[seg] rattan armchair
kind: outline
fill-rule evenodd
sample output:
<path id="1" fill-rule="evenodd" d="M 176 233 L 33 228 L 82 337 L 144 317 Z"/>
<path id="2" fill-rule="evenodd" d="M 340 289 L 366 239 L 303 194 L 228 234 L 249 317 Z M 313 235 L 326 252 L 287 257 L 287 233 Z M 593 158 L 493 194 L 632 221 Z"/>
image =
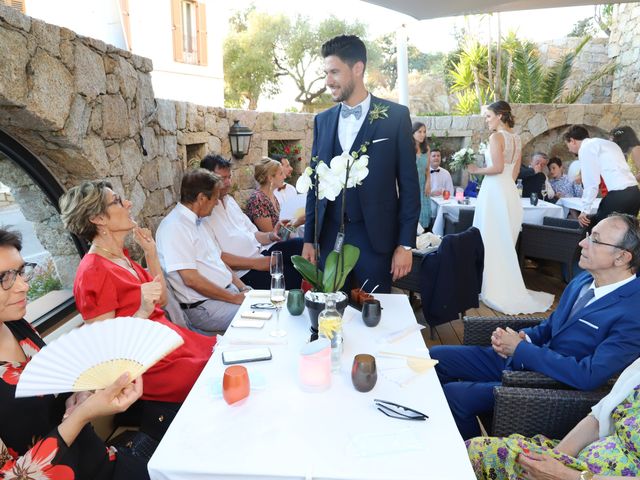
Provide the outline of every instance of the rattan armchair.
<path id="1" fill-rule="evenodd" d="M 449 213 L 444 213 L 444 235 L 460 233 L 465 231 L 472 226 L 475 210 L 467 208 L 463 208 L 459 210 L 459 215 L 457 220 Z"/>
<path id="2" fill-rule="evenodd" d="M 541 433 L 550 438 L 561 438 L 573 428 L 610 389 L 615 379 L 610 380 L 607 384 L 597 391 L 580 391 L 540 373 L 524 371 L 504 371 L 502 377 L 502 385 L 494 388 L 495 399 L 493 417 L 481 419 L 485 427 L 492 426 L 486 431 L 495 436 L 507 436 L 513 433 L 518 433 L 529 436 Z M 491 333 L 498 327 L 508 327 L 517 330 L 538 324 L 545 319 L 540 317 L 470 317 L 464 316 L 464 345 L 490 345 Z"/>
<path id="3" fill-rule="evenodd" d="M 549 217 L 544 217 L 542 225 L 523 223 L 519 242 L 518 255 L 521 267 L 523 266 L 525 257 L 556 261 L 567 264 L 569 282 L 573 277 L 573 265 L 579 251 L 578 243 L 584 238 L 584 230 L 576 220 L 560 219 Z"/>

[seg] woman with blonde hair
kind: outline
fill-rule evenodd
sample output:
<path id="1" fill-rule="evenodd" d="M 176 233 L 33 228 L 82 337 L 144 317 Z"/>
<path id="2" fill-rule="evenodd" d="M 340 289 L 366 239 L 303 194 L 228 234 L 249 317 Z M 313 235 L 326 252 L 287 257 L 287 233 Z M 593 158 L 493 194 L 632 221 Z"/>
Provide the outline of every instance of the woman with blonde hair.
<path id="1" fill-rule="evenodd" d="M 90 250 L 82 259 L 77 270 L 73 290 L 77 307 L 86 323 L 122 316 L 133 316 L 149 319 L 163 324 L 177 332 L 185 340 L 183 344 L 152 367 L 143 376 L 145 383 L 143 399 L 178 403 L 184 400 L 210 357 L 217 338 L 203 335 L 179 327 L 167 320 L 161 307 L 166 303 L 166 286 L 159 261 L 155 242 L 149 230 L 138 226 L 131 214 L 132 203 L 114 192 L 110 183 L 103 181 L 89 181 L 71 189 L 60 198 L 61 216 L 67 230 L 91 242 Z M 124 246 L 125 239 L 130 233 L 143 251 L 149 271 L 133 260 Z"/>
<path id="2" fill-rule="evenodd" d="M 274 190 L 283 186 L 285 178 L 285 174 L 282 165 L 277 161 L 265 156 L 260 163 L 255 167 L 255 179 L 258 184 L 258 188 L 253 192 L 247 202 L 246 209 L 246 214 L 261 232 L 272 232 L 279 220 L 280 210 L 280 205 L 274 194 Z"/>

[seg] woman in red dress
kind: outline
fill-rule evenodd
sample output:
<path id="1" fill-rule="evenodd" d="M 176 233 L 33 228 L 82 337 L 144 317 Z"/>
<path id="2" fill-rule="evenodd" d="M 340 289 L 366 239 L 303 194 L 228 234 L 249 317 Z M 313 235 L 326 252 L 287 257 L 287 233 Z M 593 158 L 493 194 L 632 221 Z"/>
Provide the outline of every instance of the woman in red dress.
<path id="1" fill-rule="evenodd" d="M 67 229 L 91 242 L 91 248 L 81 261 L 77 271 L 73 289 L 77 307 L 86 323 L 121 316 L 133 316 L 150 319 L 161 323 L 175 330 L 184 339 L 184 344 L 165 357 L 143 375 L 145 386 L 142 399 L 166 402 L 183 402 L 211 355 L 216 341 L 215 337 L 209 337 L 178 327 L 166 318 L 161 307 L 166 303 L 166 286 L 160 265 L 155 243 L 149 230 L 138 227 L 131 214 L 132 203 L 116 194 L 108 182 L 95 181 L 83 183 L 69 190 L 60 200 L 62 218 Z M 135 242 L 142 248 L 149 271 L 131 259 L 124 245 L 125 238 L 132 232 Z"/>

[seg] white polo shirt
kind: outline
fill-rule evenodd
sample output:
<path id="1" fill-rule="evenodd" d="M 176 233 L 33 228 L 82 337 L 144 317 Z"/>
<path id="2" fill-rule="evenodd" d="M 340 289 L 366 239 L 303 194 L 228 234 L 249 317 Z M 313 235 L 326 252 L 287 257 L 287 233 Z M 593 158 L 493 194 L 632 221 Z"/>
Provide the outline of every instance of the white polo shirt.
<path id="1" fill-rule="evenodd" d="M 214 237 L 223 252 L 238 256 L 249 258 L 256 258 L 261 256 L 261 251 L 268 249 L 271 245 L 262 245 L 256 238 L 255 233 L 259 230 L 245 214 L 231 195 L 225 195 L 218 203 L 210 216 L 204 219 L 202 224 Z M 235 272 L 241 277 L 246 274 L 249 270 L 240 270 Z"/>
<path id="2" fill-rule="evenodd" d="M 232 281 L 232 274 L 221 259 L 221 251 L 217 243 L 203 223 L 199 225 L 195 222 L 198 218 L 196 214 L 179 202 L 174 209 L 161 221 L 156 233 L 156 238 L 159 260 L 180 303 L 194 303 L 209 298 L 186 286 L 178 272 L 179 270 L 194 269 L 214 284 L 225 289 Z"/>
<path id="3" fill-rule="evenodd" d="M 273 192 L 274 195 L 281 207 L 282 212 L 282 207 L 288 199 L 297 198 L 298 193 L 294 186 L 288 183 L 284 183 L 284 188 L 281 190 L 275 189 Z"/>

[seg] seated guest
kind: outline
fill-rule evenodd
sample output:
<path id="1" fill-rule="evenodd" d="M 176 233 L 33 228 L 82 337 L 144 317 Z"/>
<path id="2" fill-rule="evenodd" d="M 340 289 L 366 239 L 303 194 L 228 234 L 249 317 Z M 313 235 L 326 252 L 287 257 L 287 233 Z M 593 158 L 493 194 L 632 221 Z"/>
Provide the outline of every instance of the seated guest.
<path id="1" fill-rule="evenodd" d="M 180 201 L 174 208 L 161 222 L 157 231 L 158 250 L 162 266 L 181 306 L 187 316 L 189 329 L 208 335 L 213 335 L 217 332 L 226 330 L 244 299 L 244 292 L 250 289 L 232 272 L 222 260 L 220 248 L 208 229 L 201 224 L 203 219 L 209 216 L 217 202 L 222 181 L 219 177 L 203 169 L 198 169 L 184 174 L 181 184 Z"/>
<path id="2" fill-rule="evenodd" d="M 558 199 L 565 197 L 581 197 L 583 192 L 582 186 L 569 179 L 568 176 L 563 174 L 562 161 L 557 157 L 552 157 L 549 161 L 548 167 L 549 169 L 549 181 L 555 194 L 555 198 Z"/>
<path id="3" fill-rule="evenodd" d="M 285 181 L 281 187 L 277 188 L 273 191 L 274 195 L 282 209 L 287 200 L 292 200 L 300 195 L 294 186 Z M 287 158 L 282 158 L 280 161 L 285 176 L 285 180 L 290 177 L 293 171 L 293 168 Z M 302 215 L 294 219 L 288 224 L 292 227 L 297 228 L 304 225 L 305 219 L 304 210 L 303 208 Z M 296 236 L 302 236 L 301 234 Z"/>
<path id="4" fill-rule="evenodd" d="M 554 192 L 548 180 L 545 172 L 548 162 L 548 156 L 542 152 L 534 152 L 531 158 L 530 167 L 521 166 L 520 173 L 518 178 L 522 178 L 523 190 L 523 197 L 530 197 L 531 193 L 536 193 L 540 199 L 547 198 L 551 199 L 554 198 Z"/>
<path id="5" fill-rule="evenodd" d="M 591 234 L 579 243 L 582 248 L 579 266 L 587 271 L 574 278 L 564 291 L 557 308 L 548 319 L 538 325 L 518 332 L 499 328 L 492 334 L 492 347 L 472 346 L 437 346 L 430 349 L 430 357 L 439 360 L 436 370 L 459 430 L 465 439 L 477 436 L 480 432 L 475 416 L 492 412 L 494 402 L 493 387 L 500 385 L 502 370 L 527 370 L 539 372 L 578 389 L 587 390 L 595 389 L 636 359 L 640 350 L 640 325 L 636 313 L 640 307 L 640 279 L 636 278 L 636 272 L 640 264 L 640 232 L 637 219 L 628 215 L 614 214 L 597 224 Z"/>
<path id="6" fill-rule="evenodd" d="M 430 153 L 430 168 L 431 196 L 441 196 L 446 189 L 449 193 L 453 194 L 454 188 L 451 175 L 447 170 L 440 166 L 442 158 L 441 157 L 441 151 L 437 148 L 433 148 Z"/>
<path id="7" fill-rule="evenodd" d="M 252 193 L 247 202 L 246 209 L 246 213 L 249 218 L 257 227 L 262 232 L 271 232 L 279 221 L 280 205 L 274 194 L 274 190 L 280 188 L 284 185 L 284 171 L 281 164 L 275 160 L 265 157 L 259 164 L 255 166 L 255 179 L 258 184 L 258 188 Z"/>
<path id="8" fill-rule="evenodd" d="M 478 437 L 467 442 L 468 451 L 472 466 L 478 479 L 508 480 L 513 478 L 598 480 L 608 478 L 640 478 L 640 468 L 637 453 L 640 449 L 640 423 L 636 413 L 640 407 L 640 358 L 623 371 L 613 387 L 612 391 L 593 407 L 591 413 L 578 423 L 561 441 L 548 439 L 541 434 L 529 439 L 517 434 L 506 438 Z"/>
<path id="9" fill-rule="evenodd" d="M 269 257 L 272 251 L 282 251 L 286 284 L 290 288 L 298 288 L 301 282 L 301 276 L 294 267 L 290 259 L 292 255 L 301 255 L 303 241 L 300 237 L 281 242 L 278 233 L 280 226 L 279 222 L 271 232 L 261 232 L 242 211 L 230 192 L 232 181 L 231 163 L 219 155 L 208 155 L 201 161 L 201 167 L 213 172 L 221 178 L 220 199 L 218 203 L 214 208 L 211 215 L 204 220 L 203 224 L 212 232 L 222 251 L 222 259 L 228 265 L 240 276 L 243 282 L 257 289 L 270 289 Z"/>
<path id="10" fill-rule="evenodd" d="M 562 136 L 569 151 L 577 155 L 580 161 L 581 174 L 584 191 L 582 197 L 583 207 L 578 219 L 583 227 L 592 227 L 612 212 L 619 212 L 637 216 L 640 209 L 640 192 L 636 178 L 632 173 L 620 147 L 613 142 L 599 138 L 589 138 L 589 133 L 585 128 L 579 125 L 574 125 Z M 597 196 L 601 178 L 606 186 L 607 193 L 600 203 L 594 219 L 589 219 L 592 205 Z"/>
<path id="11" fill-rule="evenodd" d="M 72 188 L 60 198 L 61 215 L 66 229 L 92 243 L 89 251 L 82 259 L 77 270 L 73 290 L 78 310 L 86 323 L 122 316 L 133 316 L 149 319 L 163 324 L 177 332 L 184 340 L 184 344 L 162 359 L 144 374 L 145 386 L 143 399 L 167 402 L 183 402 L 211 355 L 216 340 L 176 326 L 165 317 L 161 306 L 165 303 L 166 287 L 153 238 L 149 230 L 139 228 L 131 216 L 132 203 L 116 194 L 108 182 L 92 181 Z M 135 241 L 143 249 L 149 272 L 132 260 L 124 246 L 124 239 L 132 232 Z"/>
<path id="12" fill-rule="evenodd" d="M 33 265 L 25 263 L 20 253 L 22 245 L 20 235 L 0 228 L 0 326 L 0 429 L 0 478 L 13 479 L 89 479 L 108 480 L 149 479 L 146 464 L 141 458 L 107 447 L 94 431 L 89 423 L 95 419 L 124 411 L 141 396 L 143 387 L 141 378 L 133 380 L 126 373 L 104 390 L 71 394 L 48 395 L 25 398 L 15 398 L 16 385 L 30 359 L 46 345 L 28 322 L 22 318 L 26 315 L 28 282 L 34 272 Z"/>

